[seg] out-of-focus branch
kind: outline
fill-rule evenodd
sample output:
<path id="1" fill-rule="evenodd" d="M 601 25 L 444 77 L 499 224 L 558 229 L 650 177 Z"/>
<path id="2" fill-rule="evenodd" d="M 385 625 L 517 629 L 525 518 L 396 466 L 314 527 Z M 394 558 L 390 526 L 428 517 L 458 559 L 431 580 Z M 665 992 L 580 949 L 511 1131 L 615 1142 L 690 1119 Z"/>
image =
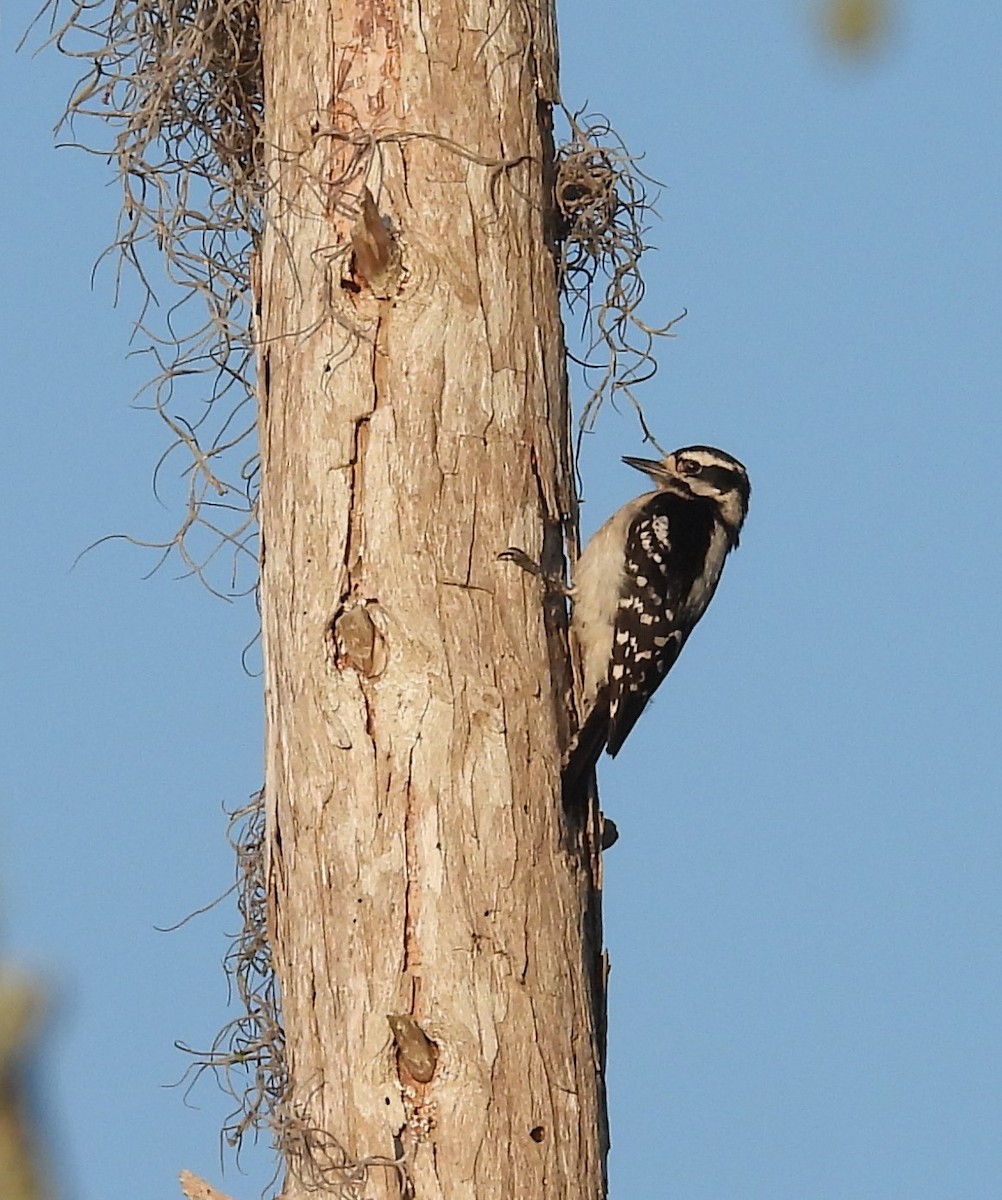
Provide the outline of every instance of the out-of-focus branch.
<path id="1" fill-rule="evenodd" d="M 189 1171 L 185 1170 L 180 1173 L 180 1184 L 186 1200 L 232 1200 L 229 1196 L 216 1189 Z"/>
<path id="2" fill-rule="evenodd" d="M 0 977 L 0 1179 L 5 1200 L 47 1200 L 51 1193 L 40 1166 L 37 1138 L 32 1128 L 31 1113 L 25 1099 L 24 1062 L 40 1023 L 43 1006 L 41 990 L 29 980 L 12 976 Z"/>

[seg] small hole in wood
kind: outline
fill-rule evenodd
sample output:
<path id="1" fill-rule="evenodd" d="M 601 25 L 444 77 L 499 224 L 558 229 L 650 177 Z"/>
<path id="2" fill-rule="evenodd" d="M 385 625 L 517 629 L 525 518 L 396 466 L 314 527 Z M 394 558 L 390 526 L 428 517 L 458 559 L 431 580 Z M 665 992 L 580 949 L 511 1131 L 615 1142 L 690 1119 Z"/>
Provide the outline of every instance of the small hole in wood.
<path id="1" fill-rule="evenodd" d="M 543 1126 L 537 1126 L 530 1130 L 529 1136 L 534 1142 L 539 1143 L 543 1141 L 545 1136 L 545 1131 Z"/>

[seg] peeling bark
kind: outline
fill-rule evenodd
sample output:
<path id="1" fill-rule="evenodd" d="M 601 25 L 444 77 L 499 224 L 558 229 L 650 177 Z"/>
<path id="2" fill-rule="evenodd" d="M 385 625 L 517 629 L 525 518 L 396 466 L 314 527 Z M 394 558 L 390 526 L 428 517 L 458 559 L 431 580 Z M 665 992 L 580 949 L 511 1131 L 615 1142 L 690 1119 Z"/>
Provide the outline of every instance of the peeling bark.
<path id="1" fill-rule="evenodd" d="M 271 197 L 260 263 L 261 499 L 271 935 L 282 992 L 289 1072 L 286 1200 L 298 1200 L 318 1181 L 349 1197 L 547 1198 L 604 1196 L 604 1005 L 596 817 L 563 812 L 559 776 L 569 676 L 563 608 L 543 604 L 539 583 L 496 557 L 512 543 L 559 564 L 565 523 L 575 515 L 570 476 L 566 385 L 553 251 L 548 244 L 555 65 L 551 7 L 513 4 L 265 0 L 262 16 Z"/>

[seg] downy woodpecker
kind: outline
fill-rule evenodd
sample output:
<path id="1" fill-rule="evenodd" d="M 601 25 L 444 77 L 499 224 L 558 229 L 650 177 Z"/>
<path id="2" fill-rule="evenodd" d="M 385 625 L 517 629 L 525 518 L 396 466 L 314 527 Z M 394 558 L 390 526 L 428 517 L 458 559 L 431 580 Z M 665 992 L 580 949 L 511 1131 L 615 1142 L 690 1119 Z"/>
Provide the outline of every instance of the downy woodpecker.
<path id="1" fill-rule="evenodd" d="M 573 587 L 565 590 L 573 602 L 572 631 L 581 663 L 581 727 L 565 758 L 564 791 L 574 790 L 585 773 L 594 767 L 603 749 L 615 757 L 713 597 L 728 553 L 736 547 L 749 504 L 750 486 L 745 467 L 726 452 L 702 445 L 679 449 L 659 461 L 626 456 L 623 461 L 649 476 L 657 488 L 636 498 L 612 515 L 590 540 L 575 567 Z M 506 556 L 533 568 L 523 553 L 509 551 Z"/>

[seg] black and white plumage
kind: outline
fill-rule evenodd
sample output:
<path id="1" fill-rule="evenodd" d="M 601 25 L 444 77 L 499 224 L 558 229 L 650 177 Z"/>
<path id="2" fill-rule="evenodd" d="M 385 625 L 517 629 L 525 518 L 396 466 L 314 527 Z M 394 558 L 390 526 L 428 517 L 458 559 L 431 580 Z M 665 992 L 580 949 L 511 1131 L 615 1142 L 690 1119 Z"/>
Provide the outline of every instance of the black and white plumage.
<path id="1" fill-rule="evenodd" d="M 581 660 L 582 725 L 565 762 L 565 787 L 575 785 L 595 764 L 603 749 L 615 756 L 713 598 L 728 553 L 737 546 L 751 491 L 746 469 L 728 453 L 707 446 L 691 446 L 673 452 L 660 461 L 628 457 L 623 461 L 648 475 L 657 486 L 619 509 L 592 537 L 574 570 L 572 629 Z"/>

